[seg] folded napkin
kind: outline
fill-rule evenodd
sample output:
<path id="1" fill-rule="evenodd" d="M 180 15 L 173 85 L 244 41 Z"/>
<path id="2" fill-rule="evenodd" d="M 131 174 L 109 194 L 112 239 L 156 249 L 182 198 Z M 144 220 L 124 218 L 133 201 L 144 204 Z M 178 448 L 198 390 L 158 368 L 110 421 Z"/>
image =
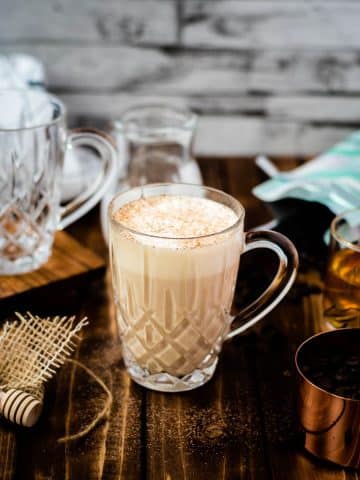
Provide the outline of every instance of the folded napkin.
<path id="1" fill-rule="evenodd" d="M 45 75 L 42 64 L 37 60 L 31 56 L 20 54 L 15 54 L 7 56 L 0 54 L 0 89 L 4 91 L 2 100 L 3 110 L 7 113 L 0 116 L 0 128 L 17 128 L 21 125 L 24 128 L 36 124 L 46 124 L 52 117 L 52 108 L 48 100 L 48 96 L 43 88 Z M 6 89 L 17 89 L 19 93 L 15 95 L 6 95 Z M 35 89 L 36 94 L 28 95 L 29 90 L 33 92 Z"/>
<path id="2" fill-rule="evenodd" d="M 360 206 L 360 130 L 311 161 L 289 172 L 281 173 L 267 158 L 262 156 L 258 157 L 256 163 L 264 172 L 268 174 L 271 178 L 253 189 L 253 194 L 264 202 L 273 202 L 287 198 L 291 198 L 320 203 L 326 206 L 336 215 L 343 212 Z"/>
<path id="3" fill-rule="evenodd" d="M 13 54 L 9 55 L 0 55 L 0 89 L 13 88 L 23 88 L 39 86 L 44 86 L 45 74 L 42 63 L 35 58 L 31 56 L 23 54 Z"/>

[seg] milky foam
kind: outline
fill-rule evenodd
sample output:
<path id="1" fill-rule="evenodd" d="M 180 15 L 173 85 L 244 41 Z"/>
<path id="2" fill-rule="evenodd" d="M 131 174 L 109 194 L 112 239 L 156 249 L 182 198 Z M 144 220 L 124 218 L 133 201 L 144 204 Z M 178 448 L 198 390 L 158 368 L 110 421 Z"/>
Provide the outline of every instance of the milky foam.
<path id="1" fill-rule="evenodd" d="M 162 237 L 178 238 L 204 236 L 220 232 L 235 224 L 238 218 L 235 212 L 230 208 L 220 203 L 209 199 L 197 197 L 169 195 L 161 195 L 151 197 L 138 199 L 128 203 L 123 206 L 113 214 L 115 220 L 124 226 L 140 233 Z"/>

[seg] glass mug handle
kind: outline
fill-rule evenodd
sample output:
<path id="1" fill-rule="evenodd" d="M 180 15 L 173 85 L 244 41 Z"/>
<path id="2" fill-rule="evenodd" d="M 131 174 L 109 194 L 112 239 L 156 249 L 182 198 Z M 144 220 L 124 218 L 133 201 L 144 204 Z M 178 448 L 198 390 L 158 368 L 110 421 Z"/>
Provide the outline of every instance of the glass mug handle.
<path id="1" fill-rule="evenodd" d="M 298 255 L 295 247 L 290 240 L 280 233 L 272 231 L 250 231 L 245 234 L 245 249 L 243 253 L 259 248 L 266 248 L 271 250 L 277 254 L 279 262 L 277 271 L 269 287 L 254 301 L 239 312 L 231 321 L 238 319 L 246 322 L 240 326 L 230 331 L 225 339 L 230 339 L 235 336 L 242 333 L 254 325 L 272 310 L 284 297 L 288 292 L 292 285 L 295 279 L 298 267 Z"/>
<path id="2" fill-rule="evenodd" d="M 82 192 L 64 206 L 60 214 L 60 222 L 57 229 L 62 230 L 81 217 L 95 206 L 109 188 L 117 173 L 117 154 L 115 149 L 105 133 L 95 129 L 78 129 L 71 131 L 67 138 L 67 148 L 75 148 L 81 146 L 86 146 L 94 148 L 98 153 L 101 160 L 102 166 L 101 170 L 95 180 Z"/>

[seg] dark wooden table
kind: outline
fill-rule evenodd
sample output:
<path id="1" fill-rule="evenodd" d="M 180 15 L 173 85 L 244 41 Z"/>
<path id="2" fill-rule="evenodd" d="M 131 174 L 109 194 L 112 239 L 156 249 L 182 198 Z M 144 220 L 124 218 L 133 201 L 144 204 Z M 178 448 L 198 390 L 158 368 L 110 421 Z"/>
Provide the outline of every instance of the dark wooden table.
<path id="1" fill-rule="evenodd" d="M 53 293 L 53 297 L 37 306 L 37 313 L 52 314 L 60 308 L 65 312 L 88 316 L 91 323 L 75 356 L 95 371 L 111 389 L 114 399 L 110 419 L 97 427 L 86 439 L 64 445 L 56 442 L 58 438 L 82 427 L 103 407 L 104 395 L 88 376 L 73 365 L 66 365 L 48 387 L 44 414 L 38 426 L 28 431 L 16 429 L 1 420 L 0 425 L 0 479 L 52 479 L 93 480 L 98 479 L 209 480 L 213 479 L 356 480 L 357 474 L 316 460 L 302 450 L 294 410 L 296 383 L 293 365 L 294 351 L 302 340 L 318 330 L 321 310 L 321 294 L 316 286 L 319 282 L 319 273 L 310 270 L 300 273 L 296 284 L 286 299 L 252 332 L 225 344 L 215 376 L 207 385 L 195 391 L 182 394 L 161 394 L 143 389 L 131 381 L 123 366 L 111 294 L 109 274 L 77 291 L 64 289 Z M 251 188 L 261 180 L 250 158 L 233 159 L 201 159 L 200 163 L 206 184 L 221 188 L 238 198 L 247 209 L 247 229 L 272 218 L 265 207 L 250 194 Z M 94 211 L 68 230 L 79 240 L 105 257 L 107 253 L 99 231 L 98 210 Z M 291 168 L 302 160 L 282 159 L 277 162 L 284 169 Z M 251 272 L 264 270 L 254 268 L 259 262 L 254 253 Z M 25 311 L 28 305 L 21 305 Z"/>

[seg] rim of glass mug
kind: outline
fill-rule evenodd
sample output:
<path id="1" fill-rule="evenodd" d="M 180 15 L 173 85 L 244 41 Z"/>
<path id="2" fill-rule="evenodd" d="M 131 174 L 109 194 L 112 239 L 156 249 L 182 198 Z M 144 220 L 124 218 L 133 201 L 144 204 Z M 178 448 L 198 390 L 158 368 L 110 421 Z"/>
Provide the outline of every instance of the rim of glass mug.
<path id="1" fill-rule="evenodd" d="M 35 95 L 39 94 L 42 95 L 57 107 L 57 117 L 47 122 L 38 123 L 34 125 L 12 128 L 5 128 L 0 126 L 0 132 L 12 132 L 28 130 L 34 130 L 38 128 L 42 128 L 59 123 L 65 118 L 67 111 L 65 106 L 63 102 L 57 97 L 44 90 L 41 90 L 33 88 L 6 88 L 0 90 L 0 96 L 13 92 L 14 93 L 21 93 Z"/>
<path id="2" fill-rule="evenodd" d="M 115 129 L 121 131 L 129 131 L 128 124 L 131 120 L 131 115 L 134 115 L 135 119 L 142 111 L 149 111 L 153 113 L 172 112 L 183 117 L 183 121 L 177 125 L 172 124 L 164 126 L 136 126 L 136 130 L 141 134 L 149 132 L 155 132 L 159 133 L 168 131 L 174 128 L 180 128 L 178 129 L 193 131 L 197 122 L 197 115 L 191 111 L 177 106 L 158 103 L 152 104 L 139 104 L 124 110 L 119 119 L 114 121 L 112 124 Z"/>
<path id="3" fill-rule="evenodd" d="M 245 210 L 241 203 L 232 196 L 216 188 L 186 183 L 154 183 L 133 188 L 124 192 L 120 192 L 114 196 L 109 205 L 108 209 L 110 221 L 115 224 L 121 226 L 121 228 L 131 233 L 149 238 L 160 238 L 166 240 L 193 240 L 212 237 L 230 232 L 238 227 L 243 221 L 245 214 Z M 162 188 L 172 188 L 174 192 L 168 193 L 166 195 L 176 195 L 176 189 L 182 190 L 183 188 L 187 188 L 195 190 L 203 190 L 226 198 L 229 203 L 234 205 L 235 209 L 230 206 L 237 216 L 236 222 L 225 229 L 210 234 L 187 237 L 172 237 L 154 234 L 150 234 L 135 230 L 123 224 L 114 218 L 112 214 L 114 205 L 120 197 L 133 195 L 135 197 L 124 203 L 123 205 L 144 197 L 143 193 L 144 189 L 148 190 Z M 135 196 L 137 192 L 139 192 L 140 196 L 136 197 Z M 178 195 L 184 195 L 184 193 L 179 192 Z M 189 195 L 196 198 L 198 195 Z"/>
<path id="4" fill-rule="evenodd" d="M 332 221 L 330 225 L 330 232 L 332 237 L 339 243 L 346 246 L 352 250 L 360 253 L 360 244 L 358 245 L 354 244 L 338 232 L 339 223 L 342 221 L 347 221 L 347 217 L 353 213 L 358 212 L 359 228 L 360 226 L 360 207 L 346 211 L 336 216 Z"/>

